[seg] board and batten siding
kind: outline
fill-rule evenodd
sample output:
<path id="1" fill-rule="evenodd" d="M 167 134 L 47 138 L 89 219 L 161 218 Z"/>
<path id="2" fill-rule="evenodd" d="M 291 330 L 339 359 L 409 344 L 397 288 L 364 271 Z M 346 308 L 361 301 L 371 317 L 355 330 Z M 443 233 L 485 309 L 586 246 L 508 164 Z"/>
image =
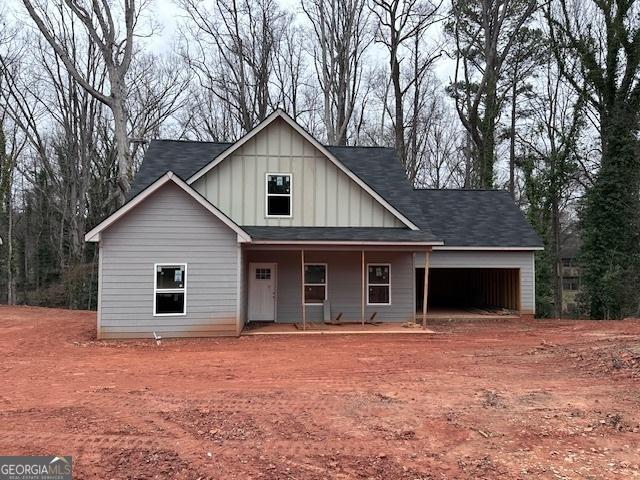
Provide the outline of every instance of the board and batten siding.
<path id="1" fill-rule="evenodd" d="M 400 227 L 405 226 L 397 218 L 284 121 L 279 119 L 273 122 L 215 167 L 192 184 L 195 189 L 239 225 L 264 226 L 372 227 Z M 292 218 L 266 218 L 265 204 L 266 200 L 266 173 L 292 173 Z"/>
<path id="2" fill-rule="evenodd" d="M 535 314 L 535 275 L 534 252 L 530 251 L 457 251 L 435 250 L 431 253 L 430 268 L 514 268 L 520 270 L 520 310 L 522 314 Z M 415 268 L 424 268 L 424 253 L 418 251 L 415 256 Z"/>
<path id="3" fill-rule="evenodd" d="M 341 322 L 361 322 L 361 251 L 305 251 L 305 263 L 327 263 L 328 299 L 330 306 L 330 312 L 332 321 L 342 312 Z M 375 321 L 394 322 L 404 322 L 413 320 L 415 312 L 413 264 L 412 252 L 392 252 L 370 251 L 365 253 L 365 263 L 374 263 L 391 264 L 391 305 L 365 305 L 365 319 L 368 320 L 376 312 Z M 254 251 L 247 251 L 247 262 L 277 262 L 277 279 L 276 322 L 289 323 L 302 321 L 301 302 L 302 289 L 301 278 L 301 251 Z M 306 305 L 306 320 L 318 322 L 323 322 L 323 305 Z"/>
<path id="4" fill-rule="evenodd" d="M 238 293 L 239 251 L 236 233 L 209 212 L 175 184 L 168 183 L 114 224 L 101 233 L 101 261 L 99 329 L 98 334 L 100 338 L 152 337 L 154 332 L 163 337 L 236 335 L 238 328 L 239 297 Z M 155 264 L 172 264 L 187 263 L 186 302 L 186 316 L 153 316 Z"/>

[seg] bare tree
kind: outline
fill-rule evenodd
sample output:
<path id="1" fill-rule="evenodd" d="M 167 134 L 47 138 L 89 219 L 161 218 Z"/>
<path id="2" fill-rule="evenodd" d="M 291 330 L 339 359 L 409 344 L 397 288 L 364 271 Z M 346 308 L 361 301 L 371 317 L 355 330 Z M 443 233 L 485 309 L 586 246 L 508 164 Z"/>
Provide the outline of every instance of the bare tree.
<path id="1" fill-rule="evenodd" d="M 122 12 L 116 12 L 112 2 L 102 1 L 63 0 L 50 8 L 49 4 L 23 0 L 25 7 L 41 33 L 63 63 L 69 73 L 79 85 L 111 110 L 114 122 L 114 131 L 118 154 L 118 203 L 123 203 L 130 185 L 131 169 L 131 152 L 127 129 L 128 115 L 126 104 L 128 92 L 126 77 L 131 63 L 134 46 L 134 35 L 143 3 L 137 7 L 135 0 L 124 0 Z M 105 66 L 108 80 L 108 94 L 106 88 L 98 89 L 92 83 L 82 72 L 82 66 L 70 51 L 65 46 L 71 44 L 70 39 L 75 33 L 75 22 L 80 22 L 86 31 L 88 40 L 94 44 Z M 120 35 L 123 26 L 124 34 Z M 123 22 L 117 22 L 121 17 Z"/>
<path id="2" fill-rule="evenodd" d="M 429 0 L 373 0 L 372 10 L 377 18 L 376 39 L 386 47 L 389 53 L 390 79 L 393 95 L 393 112 L 391 116 L 393 123 L 395 149 L 413 182 L 417 173 L 415 167 L 416 157 L 409 159 L 407 152 L 405 106 L 405 97 L 413 90 L 412 104 L 414 117 L 410 123 L 418 129 L 416 120 L 419 115 L 420 87 L 425 74 L 439 55 L 436 51 L 430 51 L 419 42 L 429 27 L 440 20 L 438 13 L 442 2 L 434 3 Z M 407 81 L 403 82 L 401 65 L 405 54 L 408 48 L 408 57 L 413 59 Z"/>
<path id="3" fill-rule="evenodd" d="M 189 83 L 182 71 L 182 65 L 172 57 L 164 58 L 146 54 L 138 56 L 132 66 L 127 79 L 130 86 L 127 104 L 127 109 L 129 113 L 128 124 L 128 136 L 132 140 L 131 153 L 133 163 L 136 167 L 141 159 L 141 154 L 150 139 L 161 137 L 161 129 L 180 110 L 186 105 L 186 90 Z"/>
<path id="4" fill-rule="evenodd" d="M 363 70 L 362 59 L 369 38 L 367 0 L 303 0 L 302 5 L 303 10 L 310 21 L 313 29 L 315 40 L 312 50 L 317 77 L 323 96 L 323 119 L 326 131 L 326 140 L 329 145 L 346 145 L 348 128 L 356 105 Z"/>
<path id="5" fill-rule="evenodd" d="M 549 59 L 547 53 L 548 43 L 540 30 L 522 27 L 517 34 L 519 38 L 513 50 L 509 60 L 505 65 L 505 76 L 508 80 L 507 94 L 510 102 L 510 124 L 506 132 L 509 139 L 509 179 L 508 188 L 514 198 L 516 194 L 516 152 L 518 120 L 526 119 L 528 112 L 524 109 L 519 108 L 519 102 L 522 97 L 530 96 L 533 88 L 530 82 L 536 70 L 545 65 L 549 68 Z"/>
<path id="6" fill-rule="evenodd" d="M 474 155 L 476 159 L 476 186 L 492 188 L 494 184 L 494 173 L 496 141 L 496 131 L 506 93 L 499 83 L 504 80 L 504 67 L 519 38 L 518 33 L 531 19 L 539 4 L 539 0 L 454 0 L 452 8 L 452 21 L 447 25 L 447 29 L 455 43 L 455 50 L 453 54 L 456 60 L 455 77 L 451 90 L 461 122 L 469 133 L 474 145 Z"/>
<path id="7" fill-rule="evenodd" d="M 181 5 L 187 15 L 189 21 L 183 31 L 184 40 L 181 54 L 202 88 L 208 90 L 211 95 L 227 105 L 226 110 L 232 112 L 243 133 L 247 132 L 267 116 L 275 106 L 270 88 L 274 75 L 276 55 L 289 17 L 279 8 L 275 0 L 215 0 L 211 9 L 206 8 L 199 0 L 182 0 Z"/>
<path id="8" fill-rule="evenodd" d="M 303 32 L 301 27 L 293 23 L 293 16 L 286 21 L 287 29 L 282 40 L 280 48 L 276 53 L 275 62 L 275 83 L 277 87 L 277 103 L 291 115 L 293 119 L 298 121 L 300 116 L 307 113 L 307 107 L 304 103 L 304 90 L 309 84 L 309 74 L 304 56 Z"/>
<path id="9" fill-rule="evenodd" d="M 569 219 L 575 207 L 580 188 L 579 158 L 585 154 L 581 151 L 580 136 L 585 125 L 584 118 L 585 102 L 584 96 L 575 92 L 559 73 L 548 51 L 545 68 L 541 72 L 538 87 L 528 104 L 531 112 L 531 118 L 523 134 L 516 139 L 523 149 L 519 161 L 524 174 L 524 196 L 529 205 L 530 218 L 545 241 L 544 257 L 539 263 L 543 272 L 548 262 L 553 310 L 553 316 L 559 319 L 562 315 L 562 273 L 561 254 L 564 238 L 564 220 Z"/>
<path id="10" fill-rule="evenodd" d="M 92 174 L 92 164 L 96 155 L 96 143 L 95 134 L 98 118 L 103 116 L 104 105 L 77 82 L 65 68 L 59 56 L 50 54 L 46 45 L 39 41 L 29 43 L 35 62 L 7 77 L 7 86 L 3 96 L 7 105 L 7 112 L 16 126 L 20 129 L 34 156 L 30 165 L 25 164 L 18 166 L 21 176 L 27 180 L 33 188 L 50 200 L 49 206 L 58 213 L 56 218 L 59 222 L 59 232 L 56 236 L 58 268 L 61 273 L 83 263 L 85 249 L 84 234 L 86 230 L 86 202 Z M 66 51 L 72 53 L 74 62 L 79 63 L 75 55 L 84 58 L 82 76 L 95 89 L 101 89 L 106 79 L 106 72 L 94 43 L 85 43 L 85 51 L 81 47 L 81 43 L 77 39 L 73 45 L 66 43 L 62 44 Z M 41 78 L 46 88 L 31 82 L 33 77 Z M 70 306 L 77 306 L 70 300 Z"/>
<path id="11" fill-rule="evenodd" d="M 640 3 L 632 0 L 558 0 L 547 5 L 545 12 L 550 29 L 552 50 L 562 74 L 586 100 L 596 113 L 600 139 L 601 161 L 592 186 L 587 190 L 581 211 L 582 241 L 581 256 L 585 305 L 593 318 L 621 318 L 640 314 L 640 293 L 636 287 L 640 279 L 640 195 L 640 161 L 638 139 L 640 128 L 640 53 Z"/>
<path id="12" fill-rule="evenodd" d="M 189 138 L 204 141 L 227 141 L 234 138 L 239 138 L 242 134 L 242 130 L 237 122 L 235 113 L 232 109 L 230 101 L 221 101 L 218 95 L 210 89 L 202 88 L 198 85 L 191 84 L 188 89 L 184 108 L 177 112 L 176 118 L 180 131 L 175 137 L 180 138 Z"/>
<path id="13" fill-rule="evenodd" d="M 420 140 L 416 143 L 420 146 L 418 154 L 419 161 L 415 183 L 416 187 L 429 188 L 461 188 L 465 186 L 466 160 L 464 144 L 465 133 L 460 124 L 455 111 L 447 105 L 442 96 L 434 91 L 429 105 L 423 107 L 422 111 L 426 118 L 419 123 L 424 127 L 418 129 Z"/>

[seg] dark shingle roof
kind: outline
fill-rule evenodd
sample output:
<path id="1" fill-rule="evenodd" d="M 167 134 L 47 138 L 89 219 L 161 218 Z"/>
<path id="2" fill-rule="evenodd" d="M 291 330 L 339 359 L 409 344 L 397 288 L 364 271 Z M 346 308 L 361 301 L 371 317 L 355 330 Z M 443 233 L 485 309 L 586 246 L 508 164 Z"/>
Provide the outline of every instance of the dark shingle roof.
<path id="1" fill-rule="evenodd" d="M 398 160 L 394 149 L 383 147 L 345 147 L 327 146 L 328 150 L 351 171 L 401 213 L 422 230 L 418 231 L 400 228 L 310 227 L 243 227 L 253 238 L 267 240 L 325 240 L 433 242 L 442 240 L 449 246 L 524 247 L 540 247 L 542 243 L 507 192 L 488 190 L 413 190 L 407 181 L 403 167 Z M 186 141 L 155 140 L 150 143 L 129 194 L 130 199 L 169 170 L 186 180 L 200 170 L 231 145 L 231 143 Z"/>
<path id="2" fill-rule="evenodd" d="M 428 224 L 436 236 L 444 241 L 446 246 L 511 247 L 543 247 L 542 242 L 525 218 L 522 212 L 515 204 L 509 192 L 500 190 L 414 190 L 413 196 L 422 209 L 423 215 L 420 223 Z"/>
<path id="3" fill-rule="evenodd" d="M 145 153 L 143 161 L 135 177 L 127 198 L 135 196 L 165 173 L 170 170 L 185 180 L 212 161 L 218 155 L 229 147 L 232 143 L 221 142 L 177 141 L 171 140 L 152 140 Z"/>
<path id="4" fill-rule="evenodd" d="M 356 241 L 379 242 L 440 242 L 430 231 L 421 230 L 413 231 L 407 228 L 365 227 L 287 227 L 265 226 L 244 226 L 242 227 L 254 240 L 273 241 Z"/>
<path id="5" fill-rule="evenodd" d="M 395 208 L 412 222 L 416 224 L 422 216 L 421 210 L 412 197 L 412 189 L 407 179 L 405 171 L 397 156 L 395 149 L 384 147 L 345 147 L 327 146 L 328 150 L 336 156 L 342 163 Z M 428 230 L 427 225 L 422 226 Z"/>

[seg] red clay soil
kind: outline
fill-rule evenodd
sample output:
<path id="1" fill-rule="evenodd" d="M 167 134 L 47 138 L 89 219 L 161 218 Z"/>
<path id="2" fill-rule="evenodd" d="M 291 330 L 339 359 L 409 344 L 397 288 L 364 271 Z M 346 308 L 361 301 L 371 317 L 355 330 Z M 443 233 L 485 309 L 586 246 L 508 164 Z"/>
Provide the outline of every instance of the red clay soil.
<path id="1" fill-rule="evenodd" d="M 74 461 L 74 479 L 297 479 L 354 478 L 393 479 L 640 478 L 640 321 L 602 322 L 567 321 L 444 326 L 434 335 L 272 336 L 213 339 L 146 341 L 95 341 L 94 313 L 47 309 L 0 307 L 0 454 L 71 454 Z"/>

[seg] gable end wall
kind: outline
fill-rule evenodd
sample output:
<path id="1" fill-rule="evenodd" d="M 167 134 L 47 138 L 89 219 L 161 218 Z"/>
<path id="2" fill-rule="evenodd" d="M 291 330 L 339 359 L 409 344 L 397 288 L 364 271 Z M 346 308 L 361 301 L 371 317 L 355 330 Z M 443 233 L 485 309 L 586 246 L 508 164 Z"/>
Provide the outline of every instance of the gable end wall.
<path id="1" fill-rule="evenodd" d="M 238 275 L 239 251 L 236 233 L 209 212 L 175 184 L 168 183 L 101 234 L 101 279 L 99 325 L 98 336 L 102 338 L 153 337 L 153 331 L 163 337 L 237 335 L 238 301 Z M 187 312 L 185 316 L 153 317 L 154 267 L 155 263 L 187 263 Z"/>
<path id="2" fill-rule="evenodd" d="M 344 173 L 309 142 L 281 119 L 277 119 L 209 172 L 194 182 L 192 186 L 223 212 L 240 225 L 263 226 L 372 227 L 401 227 L 406 226 L 361 187 Z M 265 218 L 265 177 L 267 173 L 291 173 L 293 180 L 293 218 Z"/>

